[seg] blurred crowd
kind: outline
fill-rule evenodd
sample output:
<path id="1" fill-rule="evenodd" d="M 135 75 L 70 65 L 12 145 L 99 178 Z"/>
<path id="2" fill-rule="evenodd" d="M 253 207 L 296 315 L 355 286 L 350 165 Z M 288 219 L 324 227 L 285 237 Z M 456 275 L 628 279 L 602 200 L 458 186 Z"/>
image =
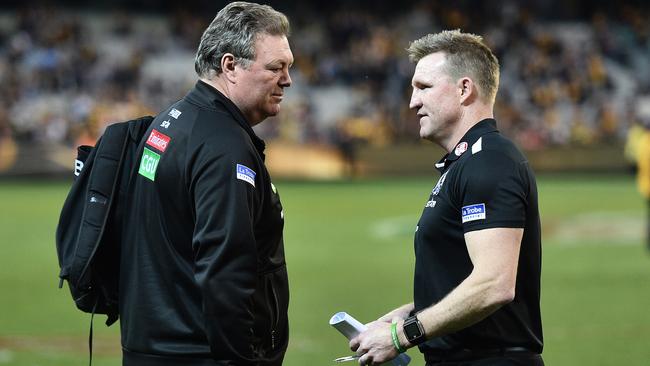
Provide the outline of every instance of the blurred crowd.
<path id="1" fill-rule="evenodd" d="M 648 8 L 621 6 L 614 12 L 596 10 L 579 19 L 555 19 L 539 16 L 518 2 L 504 2 L 498 8 L 482 9 L 467 1 L 452 5 L 425 1 L 401 7 L 371 9 L 342 2 L 324 9 L 302 5 L 283 9 L 292 22 L 291 42 L 296 62 L 292 70 L 293 85 L 287 92 L 282 113 L 272 122 L 255 127 L 265 139 L 311 144 L 325 144 L 339 147 L 345 153 L 358 143 L 382 144 L 418 140 L 418 123 L 414 112 L 408 110 L 413 66 L 404 52 L 409 42 L 429 32 L 458 28 L 483 35 L 501 61 L 501 84 L 495 112 L 501 130 L 527 150 L 559 145 L 610 143 L 620 142 L 634 123 L 650 122 L 650 25 Z M 216 10 L 197 14 L 181 10 L 160 14 L 136 14 L 125 11 L 106 12 L 41 6 L 0 12 L 0 142 L 11 140 L 25 143 L 92 144 L 107 124 L 153 113 L 180 97 L 194 84 L 193 56 L 201 34 Z"/>

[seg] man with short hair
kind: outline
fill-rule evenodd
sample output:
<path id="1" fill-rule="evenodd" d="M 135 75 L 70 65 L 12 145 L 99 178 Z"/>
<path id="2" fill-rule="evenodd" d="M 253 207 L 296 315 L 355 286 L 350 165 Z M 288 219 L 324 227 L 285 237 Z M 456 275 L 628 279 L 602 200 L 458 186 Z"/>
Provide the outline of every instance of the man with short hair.
<path id="1" fill-rule="evenodd" d="M 128 206 L 124 211 L 126 224 L 121 251 L 120 286 L 120 314 L 124 365 L 152 366 L 173 365 L 196 366 L 219 365 L 281 365 L 288 342 L 288 285 L 283 242 L 284 214 L 277 191 L 264 164 L 264 143 L 254 132 L 251 127 L 279 113 L 284 90 L 291 85 L 289 70 L 294 60 L 288 43 L 289 23 L 285 15 L 265 5 L 235 1 L 222 9 L 202 35 L 194 65 L 200 79 L 184 98 L 170 106 L 155 118 L 139 148 L 140 162 L 133 176 Z"/>
<path id="2" fill-rule="evenodd" d="M 428 35 L 411 43 L 408 49 L 411 60 L 417 63 L 412 80 L 413 89 L 410 106 L 419 116 L 421 137 L 437 143 L 449 153 L 435 165 L 441 174 L 426 203 L 415 233 L 415 252 L 414 301 L 392 311 L 369 324 L 368 329 L 350 342 L 351 348 L 359 354 L 360 365 L 377 365 L 393 358 L 406 349 L 418 345 L 428 365 L 544 365 L 541 355 L 543 344 L 540 305 L 541 239 L 536 182 L 527 160 L 514 144 L 499 133 L 492 113 L 499 80 L 499 62 L 479 36 L 454 30 Z"/>

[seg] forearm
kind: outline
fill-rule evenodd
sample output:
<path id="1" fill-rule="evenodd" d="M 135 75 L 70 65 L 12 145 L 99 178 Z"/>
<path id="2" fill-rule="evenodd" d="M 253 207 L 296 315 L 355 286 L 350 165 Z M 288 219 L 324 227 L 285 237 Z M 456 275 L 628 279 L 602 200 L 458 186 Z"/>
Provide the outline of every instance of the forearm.
<path id="1" fill-rule="evenodd" d="M 523 229 L 515 228 L 495 228 L 467 232 L 465 236 L 468 252 L 474 267 L 469 276 L 439 302 L 428 307 L 418 314 L 418 318 L 422 324 L 427 338 L 431 338 L 458 331 L 474 324 L 480 321 L 514 299 L 520 246 L 523 234 Z"/>
<path id="2" fill-rule="evenodd" d="M 439 302 L 425 309 L 418 314 L 418 318 L 423 325 L 427 338 L 431 338 L 463 329 L 480 321 L 511 300 L 514 294 L 507 286 L 503 286 L 496 278 L 482 278 L 472 274 L 455 289 Z"/>
<path id="3" fill-rule="evenodd" d="M 391 322 L 395 318 L 402 319 L 406 319 L 413 310 L 414 308 L 414 303 L 411 302 L 393 310 L 379 318 L 378 321 L 387 322 Z"/>

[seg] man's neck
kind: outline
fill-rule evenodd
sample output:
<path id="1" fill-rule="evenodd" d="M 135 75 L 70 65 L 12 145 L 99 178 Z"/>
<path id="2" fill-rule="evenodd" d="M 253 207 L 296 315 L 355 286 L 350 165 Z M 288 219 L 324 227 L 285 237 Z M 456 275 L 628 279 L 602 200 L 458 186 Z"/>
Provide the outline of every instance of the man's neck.
<path id="1" fill-rule="evenodd" d="M 485 106 L 487 107 L 469 110 L 465 110 L 462 115 L 452 133 L 446 141 L 442 142 L 441 145 L 448 153 L 452 152 L 456 146 L 469 130 L 480 121 L 489 118 L 494 118 L 493 108 Z"/>
<path id="2" fill-rule="evenodd" d="M 222 94 L 227 97 L 227 98 L 232 100 L 229 94 L 229 91 L 227 87 L 223 81 L 218 77 L 214 77 L 213 79 L 209 79 L 201 77 L 200 80 L 216 89 Z"/>
<path id="3" fill-rule="evenodd" d="M 233 103 L 240 110 L 251 127 L 262 121 L 260 120 L 256 120 L 255 116 L 248 115 L 245 109 L 238 102 L 233 96 L 230 91 L 228 81 L 217 76 L 212 79 L 200 78 L 200 80 L 213 87 L 216 89 Z"/>

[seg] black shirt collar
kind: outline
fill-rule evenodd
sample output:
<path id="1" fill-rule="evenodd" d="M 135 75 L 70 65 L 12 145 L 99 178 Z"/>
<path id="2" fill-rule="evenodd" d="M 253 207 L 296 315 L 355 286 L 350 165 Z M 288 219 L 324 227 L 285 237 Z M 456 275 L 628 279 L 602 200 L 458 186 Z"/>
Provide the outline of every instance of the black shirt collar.
<path id="1" fill-rule="evenodd" d="M 471 149 L 472 145 L 477 142 L 479 138 L 488 133 L 494 132 L 498 132 L 496 125 L 496 120 L 490 118 L 482 120 L 470 128 L 457 144 L 452 152 L 445 155 L 439 162 L 435 164 L 436 169 L 443 173 L 448 167 L 468 150 Z"/>
<path id="2" fill-rule="evenodd" d="M 190 91 L 186 97 L 193 102 L 211 109 L 224 109 L 232 115 L 234 120 L 247 132 L 260 154 L 264 157 L 265 142 L 257 136 L 239 108 L 228 98 L 215 88 L 199 79 L 194 88 Z"/>

